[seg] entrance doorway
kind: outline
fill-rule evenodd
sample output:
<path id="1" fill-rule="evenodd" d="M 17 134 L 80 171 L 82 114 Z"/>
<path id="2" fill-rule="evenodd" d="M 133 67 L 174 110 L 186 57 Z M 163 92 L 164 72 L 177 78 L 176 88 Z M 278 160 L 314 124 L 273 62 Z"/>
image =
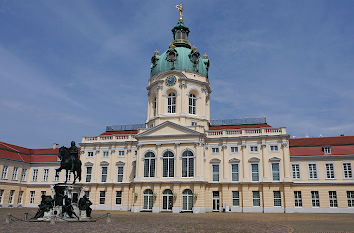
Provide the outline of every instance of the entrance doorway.
<path id="1" fill-rule="evenodd" d="M 161 208 L 165 211 L 172 211 L 173 203 L 173 194 L 171 190 L 168 189 L 163 192 L 163 208 Z"/>
<path id="2" fill-rule="evenodd" d="M 219 212 L 220 210 L 220 198 L 219 191 L 213 191 L 213 211 L 215 212 Z"/>

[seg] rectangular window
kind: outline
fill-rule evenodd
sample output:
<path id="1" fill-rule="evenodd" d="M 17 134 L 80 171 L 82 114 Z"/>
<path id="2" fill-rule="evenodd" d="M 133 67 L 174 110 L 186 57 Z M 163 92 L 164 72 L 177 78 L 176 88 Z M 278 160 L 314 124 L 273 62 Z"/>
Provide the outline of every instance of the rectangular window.
<path id="1" fill-rule="evenodd" d="M 90 197 L 90 191 L 84 191 L 84 195 L 88 198 Z"/>
<path id="2" fill-rule="evenodd" d="M 239 181 L 239 164 L 231 164 L 231 171 L 232 181 Z"/>
<path id="3" fill-rule="evenodd" d="M 258 151 L 258 146 L 250 146 L 250 152 L 253 153 L 257 153 Z"/>
<path id="4" fill-rule="evenodd" d="M 197 122 L 193 121 L 191 122 L 191 126 L 197 126 L 199 124 Z"/>
<path id="5" fill-rule="evenodd" d="M 302 207 L 302 198 L 301 191 L 294 191 L 294 197 L 295 207 Z"/>
<path id="6" fill-rule="evenodd" d="M 274 207 L 281 207 L 281 192 L 279 191 L 273 191 L 273 196 L 274 200 L 273 198 L 274 203 Z"/>
<path id="7" fill-rule="evenodd" d="M 134 179 L 136 176 L 136 161 L 133 161 L 132 166 L 132 173 Z"/>
<path id="8" fill-rule="evenodd" d="M 134 152 L 135 157 L 136 155 L 137 157 L 138 152 L 136 149 Z"/>
<path id="9" fill-rule="evenodd" d="M 259 171 L 258 164 L 251 164 L 251 173 L 252 181 L 259 181 Z"/>
<path id="10" fill-rule="evenodd" d="M 238 147 L 236 146 L 232 146 L 230 147 L 231 153 L 238 153 Z"/>
<path id="11" fill-rule="evenodd" d="M 124 157 L 123 156 L 125 155 L 125 151 L 123 150 L 119 150 L 118 152 L 118 156 Z"/>
<path id="12" fill-rule="evenodd" d="M 270 152 L 278 152 L 279 150 L 278 145 L 270 145 Z"/>
<path id="13" fill-rule="evenodd" d="M 54 171 L 54 181 L 57 182 L 60 180 L 60 173 L 57 174 L 59 175 L 56 175 L 56 171 Z"/>
<path id="14" fill-rule="evenodd" d="M 322 148 L 324 149 L 323 150 L 324 154 L 331 154 L 331 147 L 327 146 L 326 146 Z"/>
<path id="15" fill-rule="evenodd" d="M 87 158 L 88 157 L 93 157 L 94 153 L 92 152 L 88 152 Z"/>
<path id="16" fill-rule="evenodd" d="M 316 179 L 318 178 L 317 173 L 317 165 L 315 164 L 308 164 L 309 170 L 309 179 Z"/>
<path id="17" fill-rule="evenodd" d="M 108 157 L 109 156 L 109 152 L 107 151 L 103 151 L 103 157 Z"/>
<path id="18" fill-rule="evenodd" d="M 16 190 L 10 190 L 9 197 L 9 202 L 7 203 L 12 204 L 13 204 L 13 199 L 15 191 Z"/>
<path id="19" fill-rule="evenodd" d="M 122 203 L 122 191 L 116 191 L 116 205 L 121 205 Z"/>
<path id="20" fill-rule="evenodd" d="M 105 196 L 106 192 L 104 191 L 100 191 L 100 195 L 99 204 L 105 204 Z"/>
<path id="21" fill-rule="evenodd" d="M 232 200 L 233 206 L 239 206 L 240 204 L 239 195 L 239 191 L 232 191 Z"/>
<path id="22" fill-rule="evenodd" d="M 4 179 L 8 179 L 8 171 L 9 169 L 7 165 L 4 165 L 2 170 L 2 174 L 1 178 Z"/>
<path id="23" fill-rule="evenodd" d="M 219 164 L 213 164 L 212 167 L 212 173 L 213 181 L 219 181 Z"/>
<path id="24" fill-rule="evenodd" d="M 24 191 L 19 191 L 18 200 L 18 204 L 22 204 L 23 194 Z"/>
<path id="25" fill-rule="evenodd" d="M 272 173 L 273 181 L 280 181 L 280 170 L 279 166 L 280 167 L 279 163 L 273 163 L 271 164 L 272 168 Z"/>
<path id="26" fill-rule="evenodd" d="M 252 191 L 253 197 L 253 207 L 260 207 L 260 192 L 258 191 Z"/>
<path id="27" fill-rule="evenodd" d="M 352 168 L 351 163 L 343 163 L 343 166 L 344 178 L 349 179 L 353 178 L 352 173 Z"/>
<path id="28" fill-rule="evenodd" d="M 46 195 L 46 191 L 41 191 L 41 196 L 44 195 Z"/>
<path id="29" fill-rule="evenodd" d="M 101 167 L 101 182 L 106 182 L 107 181 L 108 167 L 104 166 L 106 167 Z"/>
<path id="30" fill-rule="evenodd" d="M 298 164 L 292 164 L 292 173 L 293 179 L 300 179 L 300 165 Z"/>
<path id="31" fill-rule="evenodd" d="M 21 181 L 26 181 L 27 173 L 27 169 L 26 168 L 22 168 Z"/>
<path id="32" fill-rule="evenodd" d="M 337 196 L 336 191 L 329 191 L 329 195 L 330 207 L 338 207 Z"/>
<path id="33" fill-rule="evenodd" d="M 120 165 L 121 166 L 117 166 L 117 182 L 123 182 L 123 176 L 124 170 L 124 166 Z"/>
<path id="34" fill-rule="evenodd" d="M 43 182 L 47 182 L 48 180 L 49 173 L 49 169 L 44 169 L 43 172 Z"/>
<path id="35" fill-rule="evenodd" d="M 38 177 L 38 169 L 33 169 L 32 181 L 35 182 L 37 181 Z"/>
<path id="36" fill-rule="evenodd" d="M 12 180 L 17 180 L 18 178 L 18 167 L 14 167 L 12 175 Z"/>
<path id="37" fill-rule="evenodd" d="M 92 172 L 92 167 L 86 167 L 86 182 L 91 182 Z"/>
<path id="38" fill-rule="evenodd" d="M 326 166 L 326 178 L 329 179 L 334 179 L 335 177 L 334 171 L 334 167 L 333 163 L 328 163 L 324 166 Z"/>
<path id="39" fill-rule="evenodd" d="M 348 207 L 354 207 L 354 191 L 347 191 L 347 197 Z"/>
<path id="40" fill-rule="evenodd" d="M 317 191 L 311 191 L 312 203 L 312 207 L 320 207 L 319 192 Z"/>
<path id="41" fill-rule="evenodd" d="M 33 204 L 35 199 L 35 191 L 30 191 L 30 203 Z"/>
<path id="42" fill-rule="evenodd" d="M 4 190 L 0 190 L 0 204 L 2 204 L 3 198 Z"/>
<path id="43" fill-rule="evenodd" d="M 217 147 L 213 147 L 212 149 L 212 153 L 215 154 L 219 153 L 219 148 Z"/>

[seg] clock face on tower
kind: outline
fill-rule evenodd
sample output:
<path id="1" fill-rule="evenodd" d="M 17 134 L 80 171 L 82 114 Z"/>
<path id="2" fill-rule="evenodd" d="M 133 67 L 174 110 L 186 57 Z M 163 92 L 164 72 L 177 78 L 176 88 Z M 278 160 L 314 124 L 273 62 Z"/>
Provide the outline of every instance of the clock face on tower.
<path id="1" fill-rule="evenodd" d="M 165 81 L 165 83 L 167 86 L 171 86 L 175 85 L 176 81 L 176 77 L 174 75 L 170 75 L 169 77 L 168 75 Z"/>

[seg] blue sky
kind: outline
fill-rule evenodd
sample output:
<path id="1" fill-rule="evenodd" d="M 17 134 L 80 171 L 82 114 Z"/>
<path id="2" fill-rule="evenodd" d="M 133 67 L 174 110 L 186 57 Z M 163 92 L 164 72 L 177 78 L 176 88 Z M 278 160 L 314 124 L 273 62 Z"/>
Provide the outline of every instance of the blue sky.
<path id="1" fill-rule="evenodd" d="M 175 7 L 177 1 L 76 1 L 20 1 L 0 0 L 0 141 L 34 148 L 49 147 L 54 143 L 68 146 L 71 140 L 80 141 L 82 136 L 97 135 L 105 130 L 105 125 L 120 124 L 144 123 L 146 119 L 147 93 L 145 89 L 149 78 L 150 59 L 155 49 L 166 51 L 171 40 L 171 28 L 177 23 L 178 13 Z M 273 1 L 189 1 L 184 1 L 184 22 L 191 30 L 189 39 L 198 49 L 201 54 L 207 53 L 211 61 L 209 77 L 213 91 L 211 97 L 211 119 L 223 119 L 265 116 L 272 126 L 286 126 L 290 134 L 298 137 L 320 136 L 354 135 L 354 1 L 321 1 L 309 0 L 287 1 L 283 0 Z"/>

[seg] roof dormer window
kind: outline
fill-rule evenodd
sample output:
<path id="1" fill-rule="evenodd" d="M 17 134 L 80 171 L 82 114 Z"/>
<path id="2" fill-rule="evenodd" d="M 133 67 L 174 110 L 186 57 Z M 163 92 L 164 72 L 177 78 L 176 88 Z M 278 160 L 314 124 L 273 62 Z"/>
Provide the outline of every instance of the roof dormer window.
<path id="1" fill-rule="evenodd" d="M 325 155 L 326 154 L 331 154 L 331 147 L 329 146 L 324 146 L 322 149 Z"/>

